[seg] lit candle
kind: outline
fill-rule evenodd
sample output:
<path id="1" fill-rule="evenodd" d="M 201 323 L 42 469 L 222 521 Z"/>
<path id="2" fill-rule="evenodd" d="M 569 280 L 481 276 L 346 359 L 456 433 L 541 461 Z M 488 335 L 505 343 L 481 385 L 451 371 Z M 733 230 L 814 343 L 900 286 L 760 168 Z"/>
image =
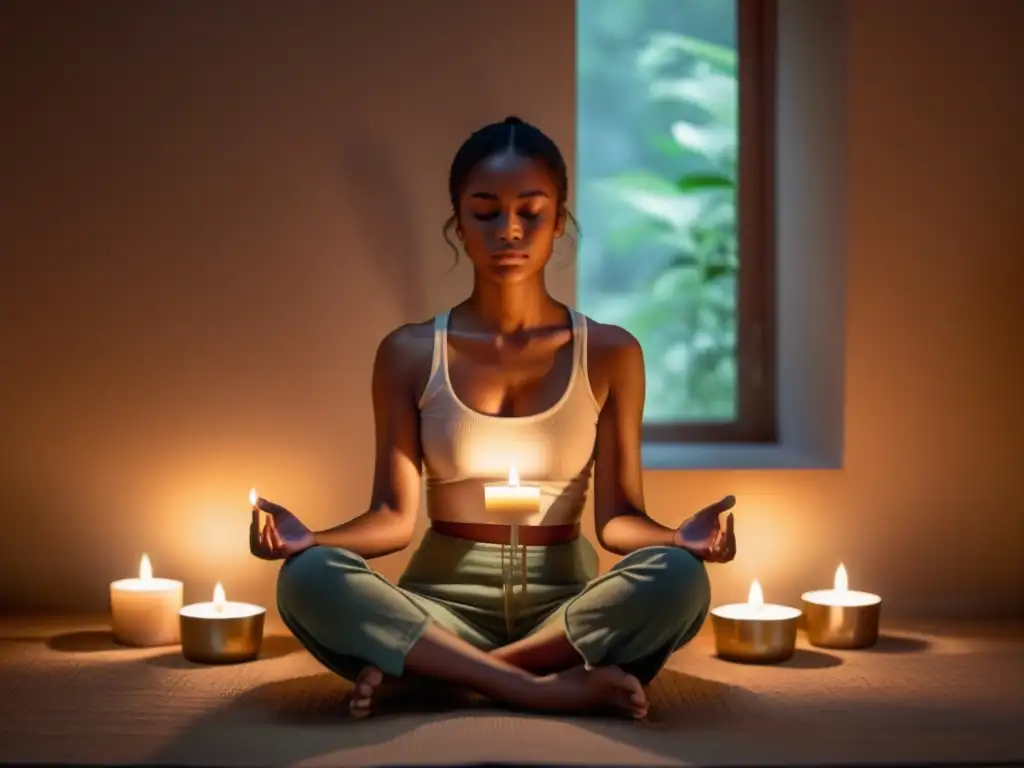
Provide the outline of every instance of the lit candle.
<path id="1" fill-rule="evenodd" d="M 748 595 L 748 602 L 724 605 L 711 610 L 711 617 L 715 638 L 717 655 L 726 660 L 750 663 L 775 663 L 785 661 L 793 655 L 795 649 L 797 622 L 802 612 L 794 607 L 765 603 L 762 589 L 758 581 L 753 580 Z"/>
<path id="2" fill-rule="evenodd" d="M 151 562 L 147 554 L 142 554 L 140 561 L 138 578 L 127 578 L 113 581 L 109 586 L 112 629 L 115 641 L 127 645 L 145 647 L 176 644 L 179 640 L 179 628 L 178 613 L 182 607 L 183 597 L 183 585 L 181 581 L 163 578 L 154 578 Z"/>
<path id="3" fill-rule="evenodd" d="M 212 601 L 187 605 L 180 610 L 180 633 L 183 657 L 191 661 L 210 664 L 242 662 L 257 658 L 261 649 L 266 611 L 263 607 L 246 603 L 227 601 L 223 586 L 218 582 L 215 587 Z"/>
<path id="4" fill-rule="evenodd" d="M 512 525 L 523 524 L 540 514 L 540 487 L 533 485 L 521 485 L 516 467 L 512 466 L 509 471 L 508 483 L 488 483 L 484 488 L 486 512 L 489 522 Z"/>
<path id="5" fill-rule="evenodd" d="M 258 510 L 257 503 L 259 498 L 255 488 L 251 488 L 249 494 L 249 502 L 253 512 L 257 512 L 258 525 L 259 531 L 262 531 L 264 521 L 262 512 Z"/>
<path id="6" fill-rule="evenodd" d="M 516 573 L 524 593 L 527 585 L 527 560 L 524 549 L 519 547 L 519 526 L 540 516 L 540 490 L 539 486 L 521 485 L 515 465 L 510 466 L 508 484 L 496 483 L 484 485 L 485 509 L 488 522 L 509 526 L 510 555 L 507 561 L 502 556 L 502 576 L 506 626 L 507 632 L 512 633 L 514 626 L 514 584 L 517 580 Z"/>
<path id="7" fill-rule="evenodd" d="M 836 571 L 833 589 L 812 591 L 802 594 L 808 639 L 811 644 L 820 647 L 853 649 L 870 647 L 878 641 L 881 603 L 881 597 L 875 594 L 849 589 L 847 570 L 841 562 Z"/>

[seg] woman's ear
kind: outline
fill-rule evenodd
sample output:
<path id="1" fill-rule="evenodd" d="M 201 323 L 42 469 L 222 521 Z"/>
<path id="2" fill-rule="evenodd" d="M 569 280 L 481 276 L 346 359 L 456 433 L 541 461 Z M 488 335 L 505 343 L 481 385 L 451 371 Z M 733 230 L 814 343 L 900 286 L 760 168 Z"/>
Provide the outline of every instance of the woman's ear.
<path id="1" fill-rule="evenodd" d="M 567 211 L 563 206 L 558 215 L 555 224 L 555 238 L 561 238 L 564 234 L 568 216 Z"/>

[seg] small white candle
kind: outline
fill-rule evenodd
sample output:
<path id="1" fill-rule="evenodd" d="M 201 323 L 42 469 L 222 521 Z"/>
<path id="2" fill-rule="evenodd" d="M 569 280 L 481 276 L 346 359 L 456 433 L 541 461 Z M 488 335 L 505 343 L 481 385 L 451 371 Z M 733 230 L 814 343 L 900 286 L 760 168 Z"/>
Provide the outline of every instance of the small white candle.
<path id="1" fill-rule="evenodd" d="M 796 619 L 801 615 L 801 611 L 793 607 L 775 604 L 764 604 L 763 590 L 756 579 L 752 582 L 748 595 L 748 601 L 744 603 L 727 604 L 713 609 L 712 613 L 724 619 L 735 620 L 770 621 L 779 621 Z"/>
<path id="2" fill-rule="evenodd" d="M 489 520 L 494 523 L 515 525 L 523 524 L 540 514 L 540 487 L 532 485 L 521 485 L 516 467 L 512 466 L 509 471 L 508 484 L 498 483 L 486 484 L 484 488 L 486 512 Z"/>
<path id="3" fill-rule="evenodd" d="M 266 612 L 263 607 L 248 603 L 227 601 L 225 591 L 219 581 L 215 587 L 212 602 L 194 603 L 180 608 L 180 615 L 190 618 L 217 620 L 224 620 L 251 617 Z"/>
<path id="4" fill-rule="evenodd" d="M 145 647 L 175 644 L 179 642 L 180 635 L 178 614 L 182 607 L 183 597 L 183 583 L 177 580 L 153 577 L 152 565 L 148 556 L 144 553 L 140 560 L 139 577 L 121 579 L 110 583 L 110 600 L 112 628 L 115 639 L 122 644 Z"/>
<path id="5" fill-rule="evenodd" d="M 848 583 L 848 575 L 844 564 L 840 563 L 836 571 L 833 589 L 818 590 L 805 593 L 801 598 L 806 602 L 818 605 L 850 608 L 871 606 L 881 603 L 881 596 L 867 592 L 850 590 Z"/>

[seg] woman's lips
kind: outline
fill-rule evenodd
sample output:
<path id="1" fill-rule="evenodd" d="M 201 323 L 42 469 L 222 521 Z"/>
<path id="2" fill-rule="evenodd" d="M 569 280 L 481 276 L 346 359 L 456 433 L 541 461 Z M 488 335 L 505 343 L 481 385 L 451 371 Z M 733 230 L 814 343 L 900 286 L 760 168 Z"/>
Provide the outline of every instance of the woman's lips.
<path id="1" fill-rule="evenodd" d="M 520 263 L 527 261 L 529 257 L 528 253 L 512 251 L 503 251 L 492 254 L 491 258 L 493 262 L 500 265 L 504 265 Z"/>

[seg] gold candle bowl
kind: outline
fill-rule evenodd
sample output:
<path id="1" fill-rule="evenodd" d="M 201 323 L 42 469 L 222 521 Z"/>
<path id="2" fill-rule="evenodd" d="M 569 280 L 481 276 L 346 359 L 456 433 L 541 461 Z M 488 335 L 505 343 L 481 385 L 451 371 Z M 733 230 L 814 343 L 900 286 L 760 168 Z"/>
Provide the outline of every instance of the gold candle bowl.
<path id="1" fill-rule="evenodd" d="M 802 611 L 793 607 L 764 603 L 763 592 L 758 581 L 753 580 L 748 596 L 748 602 L 720 606 L 711 611 L 711 620 L 714 633 L 717 655 L 724 660 L 754 664 L 773 664 L 785 661 L 793 656 L 795 649 L 797 626 Z"/>
<path id="2" fill-rule="evenodd" d="M 877 595 L 861 592 L 836 593 L 834 589 L 805 593 L 802 597 L 808 641 L 813 646 L 836 649 L 859 649 L 871 647 L 877 643 L 879 632 L 881 600 Z"/>
<path id="3" fill-rule="evenodd" d="M 181 647 L 183 658 L 196 663 L 209 664 L 226 664 L 250 661 L 258 658 L 262 647 L 266 612 L 264 608 L 251 604 L 225 601 L 222 587 L 218 583 L 213 602 L 188 605 L 179 612 Z"/>
<path id="4" fill-rule="evenodd" d="M 820 590 L 805 593 L 802 598 L 806 620 L 805 627 L 810 644 L 819 647 L 838 649 L 858 649 L 871 647 L 878 642 L 881 607 L 881 597 L 872 593 L 849 590 L 847 573 L 844 564 L 840 562 L 835 575 L 834 588 L 830 590 Z"/>

